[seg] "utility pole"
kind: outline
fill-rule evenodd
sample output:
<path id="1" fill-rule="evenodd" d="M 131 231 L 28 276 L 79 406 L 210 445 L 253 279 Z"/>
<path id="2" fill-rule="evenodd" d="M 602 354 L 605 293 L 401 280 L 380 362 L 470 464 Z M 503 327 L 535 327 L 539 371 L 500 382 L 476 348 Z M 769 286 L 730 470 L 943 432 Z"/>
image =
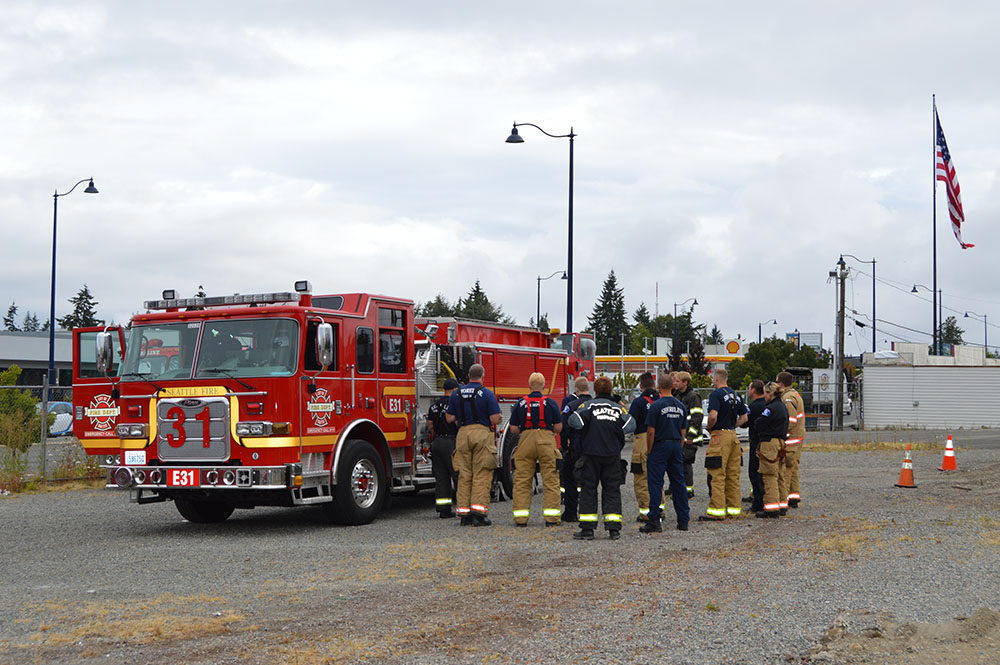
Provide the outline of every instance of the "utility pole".
<path id="1" fill-rule="evenodd" d="M 844 344 L 845 304 L 845 283 L 850 269 L 841 261 L 838 265 L 838 271 L 829 273 L 837 278 L 838 298 L 838 306 L 836 326 L 837 330 L 837 340 L 834 364 L 834 378 L 835 384 L 833 410 L 831 417 L 832 429 L 841 430 L 843 426 L 843 411 L 842 407 L 844 395 L 842 391 L 844 372 Z"/>

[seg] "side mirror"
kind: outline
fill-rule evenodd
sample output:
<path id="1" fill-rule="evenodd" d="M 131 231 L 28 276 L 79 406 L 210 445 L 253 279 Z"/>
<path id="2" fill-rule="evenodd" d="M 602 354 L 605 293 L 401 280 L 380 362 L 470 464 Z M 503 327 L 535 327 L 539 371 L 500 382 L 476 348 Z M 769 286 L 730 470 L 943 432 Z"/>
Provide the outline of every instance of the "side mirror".
<path id="1" fill-rule="evenodd" d="M 317 326 L 316 337 L 316 356 L 317 360 L 324 370 L 332 364 L 334 359 L 334 346 L 333 326 L 328 323 L 322 323 Z"/>
<path id="2" fill-rule="evenodd" d="M 96 349 L 95 349 L 97 369 L 106 375 L 110 372 L 113 362 L 113 342 L 111 333 L 105 332 L 99 332 L 96 337 Z"/>

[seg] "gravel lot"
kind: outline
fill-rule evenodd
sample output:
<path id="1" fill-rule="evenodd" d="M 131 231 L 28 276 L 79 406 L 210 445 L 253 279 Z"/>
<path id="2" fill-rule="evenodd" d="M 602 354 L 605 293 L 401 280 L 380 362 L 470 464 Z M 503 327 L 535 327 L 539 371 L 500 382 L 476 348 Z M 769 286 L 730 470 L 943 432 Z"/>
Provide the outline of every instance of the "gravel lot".
<path id="1" fill-rule="evenodd" d="M 813 452 L 807 446 L 803 456 L 803 505 L 780 520 L 737 519 L 721 524 L 692 523 L 690 531 L 644 536 L 630 522 L 621 541 L 573 542 L 571 525 L 544 530 L 540 523 L 541 496 L 536 497 L 530 528 L 514 529 L 507 503 L 493 504 L 495 526 L 473 530 L 436 517 L 431 496 L 395 497 L 393 507 L 371 526 L 325 527 L 317 509 L 240 511 L 220 526 L 184 523 L 171 504 L 131 505 L 124 494 L 110 491 L 71 491 L 0 498 L 1 663 L 125 663 L 166 661 L 192 663 L 542 663 L 591 661 L 605 663 L 996 663 L 1000 632 L 1000 448 L 958 448 L 958 472 L 940 473 L 941 451 L 918 451 L 913 455 L 917 489 L 895 489 L 903 456 L 899 451 Z M 691 514 L 702 514 L 708 501 L 700 479 Z M 635 508 L 629 475 L 624 513 L 634 518 Z"/>

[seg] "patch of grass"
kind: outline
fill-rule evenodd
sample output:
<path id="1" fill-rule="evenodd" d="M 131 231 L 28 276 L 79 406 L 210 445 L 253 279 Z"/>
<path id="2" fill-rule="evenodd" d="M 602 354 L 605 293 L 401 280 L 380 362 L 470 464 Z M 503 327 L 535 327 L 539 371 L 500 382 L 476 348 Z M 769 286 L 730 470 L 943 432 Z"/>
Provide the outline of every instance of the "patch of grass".
<path id="1" fill-rule="evenodd" d="M 242 615 L 228 610 L 220 611 L 220 607 L 226 604 L 224 599 L 203 594 L 198 596 L 178 596 L 166 594 L 142 602 L 94 601 L 78 604 L 52 601 L 36 605 L 37 612 L 50 614 L 38 624 L 36 631 L 29 639 L 29 645 L 53 645 L 111 638 L 136 645 L 195 638 L 231 632 L 236 624 L 245 620 Z"/>
<path id="2" fill-rule="evenodd" d="M 859 452 L 882 451 L 904 451 L 909 444 L 912 451 L 942 451 L 943 447 L 935 442 L 885 440 L 875 438 L 871 439 L 854 441 L 840 440 L 813 442 L 806 442 L 807 450 L 819 452 Z"/>
<path id="3" fill-rule="evenodd" d="M 863 536 L 855 535 L 838 535 L 834 536 L 827 536 L 818 538 L 817 542 L 817 546 L 821 549 L 828 552 L 836 552 L 854 555 L 858 553 L 860 547 L 866 540 Z"/>
<path id="4" fill-rule="evenodd" d="M 720 607 L 716 604 L 712 602 L 708 602 L 705 607 L 707 611 L 715 612 L 719 612 L 720 611 Z"/>

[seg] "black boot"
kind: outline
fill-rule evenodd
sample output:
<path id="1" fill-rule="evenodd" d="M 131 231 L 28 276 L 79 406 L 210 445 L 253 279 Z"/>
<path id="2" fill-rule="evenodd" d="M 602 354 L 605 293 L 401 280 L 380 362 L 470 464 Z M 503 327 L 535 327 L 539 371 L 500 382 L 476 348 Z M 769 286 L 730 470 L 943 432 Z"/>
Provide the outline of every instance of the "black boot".
<path id="1" fill-rule="evenodd" d="M 473 526 L 478 527 L 489 526 L 493 523 L 486 517 L 487 516 L 476 513 L 472 515 L 473 519 Z"/>
<path id="2" fill-rule="evenodd" d="M 615 529 L 617 530 L 610 530 L 608 536 L 609 540 L 617 540 L 621 538 L 621 534 L 620 530 Z"/>
<path id="3" fill-rule="evenodd" d="M 790 509 L 791 508 L 797 508 L 799 504 L 800 500 L 798 499 L 789 499 L 788 501 Z"/>
<path id="4" fill-rule="evenodd" d="M 761 510 L 755 512 L 755 517 L 760 518 L 775 518 L 779 517 L 779 513 L 775 511 L 765 511 Z"/>
<path id="5" fill-rule="evenodd" d="M 455 513 L 451 509 L 439 511 L 439 518 L 446 519 L 455 517 Z"/>
<path id="6" fill-rule="evenodd" d="M 573 538 L 579 540 L 594 540 L 595 536 L 594 532 L 592 528 L 582 528 L 573 534 Z"/>
<path id="7" fill-rule="evenodd" d="M 650 520 L 638 529 L 642 533 L 658 533 L 662 532 L 662 528 L 661 524 L 659 520 Z"/>

